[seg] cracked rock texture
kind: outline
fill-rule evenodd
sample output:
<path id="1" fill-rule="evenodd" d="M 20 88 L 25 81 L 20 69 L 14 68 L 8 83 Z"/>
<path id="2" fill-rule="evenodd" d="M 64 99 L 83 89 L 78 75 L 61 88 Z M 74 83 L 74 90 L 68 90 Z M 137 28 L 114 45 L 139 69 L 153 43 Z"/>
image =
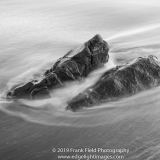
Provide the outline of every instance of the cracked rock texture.
<path id="1" fill-rule="evenodd" d="M 105 102 L 115 101 L 121 98 L 133 95 L 141 91 L 154 87 L 158 86 L 160 83 L 160 65 L 156 57 L 155 57 L 151 55 L 147 57 L 140 57 L 124 65 L 113 68 L 105 72 L 96 83 L 92 86 L 86 89 L 86 90 L 75 97 L 69 102 L 68 103 L 67 109 L 74 111 L 75 111 L 83 107 L 90 107 Z"/>
<path id="2" fill-rule="evenodd" d="M 21 86 L 19 86 L 12 90 L 7 93 L 7 98 L 27 98 L 31 99 L 44 98 L 49 98 L 50 96 L 50 90 L 55 89 L 53 88 L 63 87 L 65 82 L 79 80 L 85 77 L 92 71 L 103 66 L 108 61 L 109 57 L 108 53 L 109 49 L 107 42 L 103 40 L 101 36 L 99 35 L 95 35 L 94 37 L 79 47 L 70 51 L 56 62 L 51 69 L 47 70 L 44 74 L 44 75 L 40 80 L 36 80 L 36 79 L 25 84 Z"/>

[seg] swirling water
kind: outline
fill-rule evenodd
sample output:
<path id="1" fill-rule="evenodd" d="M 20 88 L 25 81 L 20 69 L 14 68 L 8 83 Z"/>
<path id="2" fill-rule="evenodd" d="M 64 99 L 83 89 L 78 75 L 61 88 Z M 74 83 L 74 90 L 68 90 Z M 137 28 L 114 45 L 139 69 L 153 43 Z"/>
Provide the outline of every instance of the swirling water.
<path id="1" fill-rule="evenodd" d="M 93 107 L 89 109 L 84 109 L 76 113 L 65 111 L 67 101 L 95 82 L 102 73 L 108 69 L 117 65 L 125 63 L 140 56 L 155 55 L 160 59 L 160 2 L 157 0 L 122 0 L 118 1 L 114 0 L 65 0 L 65 2 L 61 0 L 37 0 L 33 1 L 29 0 L 13 0 L 0 0 L 0 73 L 1 77 L 0 82 L 0 91 L 1 95 L 0 108 L 0 112 L 5 114 L 8 117 L 20 117 L 33 125 L 36 123 L 53 127 L 61 127 L 61 132 L 65 132 L 67 126 L 74 128 L 75 132 L 83 128 L 87 129 L 91 127 L 103 127 L 102 132 L 114 136 L 108 137 L 103 134 L 101 139 L 111 140 L 102 146 L 115 148 L 118 147 L 128 147 L 130 152 L 126 159 L 150 159 L 154 158 L 158 160 L 160 156 L 159 150 L 160 148 L 160 127 L 159 123 L 160 105 L 160 88 L 158 87 L 145 91 L 133 96 L 116 102 L 108 103 Z M 104 68 L 93 72 L 84 81 L 66 84 L 65 88 L 53 91 L 51 99 L 31 101 L 27 100 L 19 100 L 15 102 L 4 100 L 5 92 L 17 85 L 28 81 L 36 77 L 40 77 L 46 69 L 50 68 L 57 59 L 73 48 L 80 45 L 98 33 L 108 42 L 110 49 L 110 58 L 109 62 Z M 94 141 L 84 145 L 97 146 Z M 5 141 L 0 141 L 4 143 L 9 141 L 7 137 Z M 1 123 L 2 129 L 6 123 Z M 2 134 L 0 135 L 3 139 L 6 136 Z M 94 138 L 98 137 L 92 133 Z M 90 134 L 94 130 L 89 130 Z M 81 142 L 78 146 L 82 146 Z M 81 140 L 84 141 L 84 136 Z"/>

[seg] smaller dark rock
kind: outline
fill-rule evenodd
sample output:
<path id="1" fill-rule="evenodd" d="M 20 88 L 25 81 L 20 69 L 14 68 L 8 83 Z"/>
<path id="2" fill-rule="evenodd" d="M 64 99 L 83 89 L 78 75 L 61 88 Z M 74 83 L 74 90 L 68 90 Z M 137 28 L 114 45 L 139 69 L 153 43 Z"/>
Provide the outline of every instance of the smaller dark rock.
<path id="1" fill-rule="evenodd" d="M 82 93 L 81 93 L 72 99 L 68 104 L 67 109 L 74 111 L 75 111 L 83 107 L 89 107 L 105 102 L 115 101 L 121 98 L 128 96 L 130 96 L 144 90 L 154 87 L 158 86 L 160 83 L 160 65 L 156 57 L 155 57 L 151 55 L 147 57 L 141 57 L 134 60 L 127 64 L 113 68 L 110 70 L 104 73 L 98 81 L 92 86 L 88 88 Z"/>

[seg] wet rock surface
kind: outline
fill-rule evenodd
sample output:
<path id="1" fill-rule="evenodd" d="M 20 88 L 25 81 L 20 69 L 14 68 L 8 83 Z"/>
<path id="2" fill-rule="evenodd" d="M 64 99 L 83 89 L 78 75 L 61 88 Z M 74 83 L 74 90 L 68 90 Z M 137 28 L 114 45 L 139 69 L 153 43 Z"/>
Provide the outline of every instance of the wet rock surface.
<path id="1" fill-rule="evenodd" d="M 108 53 L 109 49 L 107 42 L 103 40 L 101 36 L 99 35 L 95 35 L 94 37 L 85 43 L 81 46 L 76 48 L 76 49 L 70 51 L 56 62 L 51 69 L 47 70 L 44 74 L 44 76 L 39 80 L 34 80 L 27 83 L 21 86 L 19 86 L 12 90 L 7 93 L 7 98 L 27 98 L 31 99 L 44 98 L 49 98 L 50 96 L 50 90 L 60 87 L 63 87 L 65 82 L 79 80 L 85 77 L 92 71 L 103 66 L 108 61 L 109 57 Z"/>
<path id="2" fill-rule="evenodd" d="M 151 55 L 147 57 L 140 57 L 124 65 L 113 68 L 105 72 L 97 82 L 92 86 L 86 89 L 86 90 L 75 97 L 69 102 L 68 103 L 67 109 L 74 111 L 75 111 L 83 107 L 90 107 L 105 102 L 115 101 L 121 98 L 122 98 L 133 95 L 141 91 L 154 87 L 158 86 L 160 83 L 160 65 L 156 57 L 155 57 Z"/>

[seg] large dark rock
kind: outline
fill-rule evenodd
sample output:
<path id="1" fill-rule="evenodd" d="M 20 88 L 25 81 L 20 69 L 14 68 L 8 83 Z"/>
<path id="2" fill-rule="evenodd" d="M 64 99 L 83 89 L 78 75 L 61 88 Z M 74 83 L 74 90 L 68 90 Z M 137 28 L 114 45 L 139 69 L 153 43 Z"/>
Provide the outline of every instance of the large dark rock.
<path id="1" fill-rule="evenodd" d="M 65 82 L 79 80 L 86 76 L 92 71 L 96 69 L 101 67 L 108 61 L 109 57 L 108 53 L 109 49 L 107 42 L 102 39 L 100 35 L 96 35 L 91 39 L 85 43 L 81 46 L 75 49 L 70 51 L 56 62 L 51 69 L 47 70 L 44 74 L 43 78 L 39 80 L 34 80 L 16 88 L 11 91 L 10 90 L 7 94 L 7 98 L 30 98 L 32 99 L 39 98 L 43 97 L 44 98 L 50 97 L 49 90 L 59 87 L 63 87 Z"/>
<path id="2" fill-rule="evenodd" d="M 108 102 L 117 100 L 123 97 L 130 96 L 141 91 L 157 86 L 160 84 L 160 65 L 156 58 L 156 57 L 149 55 L 151 56 L 145 57 L 141 57 L 134 60 L 127 64 L 120 66 L 118 66 L 104 73 L 98 81 L 92 86 L 88 88 L 82 93 L 81 93 L 72 99 L 68 104 L 67 109 L 69 109 L 73 111 L 75 111 L 80 108 L 85 107 L 90 107 L 104 102 Z"/>

